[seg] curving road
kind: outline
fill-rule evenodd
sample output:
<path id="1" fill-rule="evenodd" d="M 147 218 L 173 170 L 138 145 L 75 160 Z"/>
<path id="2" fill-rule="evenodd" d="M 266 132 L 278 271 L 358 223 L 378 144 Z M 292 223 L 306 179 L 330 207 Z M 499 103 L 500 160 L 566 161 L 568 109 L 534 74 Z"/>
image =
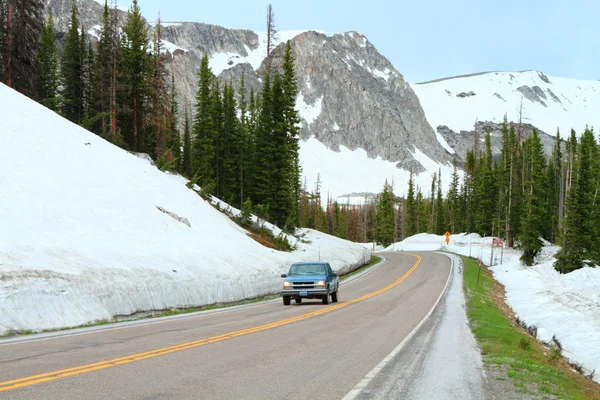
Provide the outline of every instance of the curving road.
<path id="1" fill-rule="evenodd" d="M 406 338 L 431 310 L 449 281 L 451 262 L 447 256 L 430 252 L 414 254 L 398 253 L 384 254 L 388 261 L 361 278 L 343 284 L 340 290 L 340 302 L 325 306 L 318 300 L 284 306 L 278 301 L 160 320 L 151 320 L 129 325 L 114 325 L 107 328 L 49 337 L 34 337 L 20 341 L 0 341 L 0 399 L 63 399 L 67 398 L 104 399 L 270 399 L 343 398 Z"/>

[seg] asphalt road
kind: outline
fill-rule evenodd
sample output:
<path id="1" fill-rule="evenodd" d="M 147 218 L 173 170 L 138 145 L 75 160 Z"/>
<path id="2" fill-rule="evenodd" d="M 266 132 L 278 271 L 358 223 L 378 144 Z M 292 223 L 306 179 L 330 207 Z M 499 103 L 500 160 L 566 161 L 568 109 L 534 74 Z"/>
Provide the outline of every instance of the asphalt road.
<path id="1" fill-rule="evenodd" d="M 19 342 L 0 343 L 0 399 L 250 399 L 295 399 L 318 398 L 341 399 L 402 342 L 430 311 L 446 285 L 450 270 L 450 258 L 437 253 L 395 254 L 385 254 L 387 262 L 363 277 L 344 284 L 340 289 L 340 302 L 324 306 L 318 300 L 283 306 L 281 301 L 257 304 L 252 306 L 127 326 L 114 325 L 107 329 Z"/>

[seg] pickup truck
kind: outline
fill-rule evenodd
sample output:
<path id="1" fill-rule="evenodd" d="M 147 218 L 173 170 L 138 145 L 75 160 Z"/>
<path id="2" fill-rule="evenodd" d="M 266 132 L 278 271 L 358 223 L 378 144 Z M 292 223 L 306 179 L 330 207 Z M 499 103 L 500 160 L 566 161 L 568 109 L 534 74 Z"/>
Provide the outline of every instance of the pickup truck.
<path id="1" fill-rule="evenodd" d="M 329 295 L 334 303 L 338 301 L 339 281 L 338 275 L 334 273 L 328 262 L 300 262 L 292 264 L 287 275 L 282 273 L 281 277 L 284 278 L 281 294 L 283 298 L 283 305 L 290 305 L 292 297 L 296 303 L 301 303 L 302 299 L 310 299 L 321 298 L 323 304 L 329 304 Z"/>

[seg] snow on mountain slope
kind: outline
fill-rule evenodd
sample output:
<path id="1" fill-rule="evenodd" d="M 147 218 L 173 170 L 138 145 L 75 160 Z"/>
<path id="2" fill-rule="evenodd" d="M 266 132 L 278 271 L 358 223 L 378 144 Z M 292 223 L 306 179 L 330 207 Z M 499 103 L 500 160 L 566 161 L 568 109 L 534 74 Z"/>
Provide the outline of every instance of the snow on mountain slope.
<path id="1" fill-rule="evenodd" d="M 280 276 L 294 260 L 329 259 L 334 270 L 345 271 L 362 264 L 370 258 L 370 252 L 362 246 L 312 231 L 306 231 L 309 244 L 297 242 L 298 250 L 291 253 L 279 252 L 263 247 L 247 236 L 246 232 L 187 187 L 183 178 L 161 172 L 146 160 L 133 156 L 0 84 L 0 232 L 0 335 L 11 330 L 59 328 L 143 311 L 226 302 L 277 292 L 281 281 Z M 166 211 L 188 220 L 189 225 L 169 216 Z"/>
<path id="2" fill-rule="evenodd" d="M 351 150 L 344 146 L 339 146 L 339 153 L 329 149 L 322 143 L 313 137 L 305 141 L 300 141 L 299 157 L 302 169 L 303 181 L 306 181 L 307 189 L 313 192 L 318 179 L 320 180 L 323 205 L 327 203 L 328 197 L 341 203 L 360 204 L 365 202 L 365 192 L 372 194 L 382 192 L 385 181 L 394 185 L 394 193 L 399 196 L 406 196 L 410 172 L 396 167 L 396 163 L 384 160 L 380 157 L 370 158 L 362 148 Z M 422 191 L 425 196 L 429 196 L 433 173 L 441 172 L 443 192 L 447 191 L 450 185 L 453 167 L 448 164 L 442 165 L 429 158 L 418 149 L 414 147 L 413 156 L 427 171 L 414 175 L 414 182 Z"/>
<path id="3" fill-rule="evenodd" d="M 440 125 L 445 125 L 457 132 L 461 130 L 470 131 L 477 120 L 484 121 L 502 122 L 506 113 L 509 121 L 518 121 L 521 101 L 523 105 L 523 121 L 531 124 L 553 136 L 559 127 L 564 138 L 573 127 L 579 135 L 588 126 L 600 129 L 600 81 L 589 81 L 547 76 L 537 71 L 525 71 L 521 72 L 492 72 L 445 79 L 411 85 L 423 107 L 428 121 L 434 130 Z"/>

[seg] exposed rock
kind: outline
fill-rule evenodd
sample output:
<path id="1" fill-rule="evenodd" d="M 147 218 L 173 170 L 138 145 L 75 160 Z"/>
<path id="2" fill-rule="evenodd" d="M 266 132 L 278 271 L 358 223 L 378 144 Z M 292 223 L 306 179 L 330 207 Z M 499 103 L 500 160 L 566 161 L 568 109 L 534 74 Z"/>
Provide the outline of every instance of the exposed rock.
<path id="1" fill-rule="evenodd" d="M 471 97 L 477 95 L 472 91 L 468 91 L 470 92 L 462 92 L 457 94 L 456 97 L 464 98 Z"/>
<path id="2" fill-rule="evenodd" d="M 537 102 L 541 104 L 545 107 L 548 105 L 543 100 L 546 96 L 542 89 L 538 86 L 531 87 L 524 85 L 516 89 L 522 93 L 525 98 L 533 102 Z"/>
<path id="3" fill-rule="evenodd" d="M 499 94 L 497 93 L 494 93 L 494 97 L 495 97 L 505 102 L 507 101 Z"/>
<path id="4" fill-rule="evenodd" d="M 559 97 L 555 95 L 553 91 L 549 88 L 545 90 L 546 91 L 554 101 L 559 103 L 562 104 L 562 103 Z"/>
<path id="5" fill-rule="evenodd" d="M 547 76 L 542 72 L 538 72 L 538 74 L 541 80 L 546 83 L 549 84 L 551 83 Z"/>

